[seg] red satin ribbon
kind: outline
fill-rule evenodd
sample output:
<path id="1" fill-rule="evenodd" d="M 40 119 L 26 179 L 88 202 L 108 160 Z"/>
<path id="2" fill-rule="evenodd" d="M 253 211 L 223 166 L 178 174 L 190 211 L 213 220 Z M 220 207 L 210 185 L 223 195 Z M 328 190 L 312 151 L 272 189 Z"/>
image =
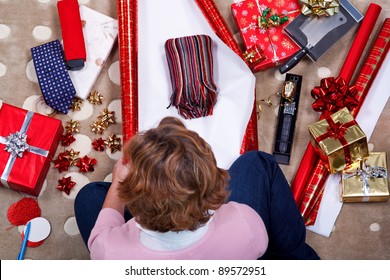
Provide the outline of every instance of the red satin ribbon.
<path id="1" fill-rule="evenodd" d="M 359 102 L 357 98 L 357 91 L 355 86 L 348 86 L 345 80 L 341 77 L 333 78 L 335 77 L 329 77 L 321 80 L 320 85 L 311 90 L 311 95 L 316 101 L 311 105 L 315 111 L 319 111 L 324 113 L 326 117 L 346 106 L 350 111 L 359 105 Z"/>

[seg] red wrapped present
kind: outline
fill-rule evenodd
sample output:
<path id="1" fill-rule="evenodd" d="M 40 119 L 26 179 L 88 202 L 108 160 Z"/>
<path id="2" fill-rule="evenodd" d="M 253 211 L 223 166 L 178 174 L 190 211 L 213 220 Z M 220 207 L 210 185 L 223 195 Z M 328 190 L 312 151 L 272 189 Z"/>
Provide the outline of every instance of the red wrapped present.
<path id="1" fill-rule="evenodd" d="M 285 61 L 300 49 L 283 31 L 283 26 L 287 24 L 300 14 L 300 8 L 297 0 L 278 0 L 274 1 L 258 0 L 245 0 L 245 1 L 234 3 L 231 7 L 233 16 L 238 27 L 245 46 L 246 50 L 251 49 L 254 45 L 259 45 L 263 51 L 266 59 L 259 63 L 250 68 L 255 72 L 268 69 L 277 66 Z"/>
<path id="2" fill-rule="evenodd" d="M 63 132 L 63 127 L 60 120 L 29 111 L 4 103 L 0 103 L 0 163 L 1 185 L 17 191 L 23 192 L 38 197 L 50 166 L 50 160 L 57 148 L 61 136 Z"/>

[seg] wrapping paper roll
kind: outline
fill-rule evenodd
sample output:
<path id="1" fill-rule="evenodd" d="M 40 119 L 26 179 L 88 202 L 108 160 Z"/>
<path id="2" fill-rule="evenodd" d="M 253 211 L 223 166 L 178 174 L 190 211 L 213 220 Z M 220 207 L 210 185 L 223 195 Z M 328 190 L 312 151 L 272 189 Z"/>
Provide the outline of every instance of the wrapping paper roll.
<path id="1" fill-rule="evenodd" d="M 127 0 L 117 0 L 118 20 L 118 37 L 120 56 L 120 62 L 122 113 L 123 122 L 122 125 L 123 141 L 125 142 L 138 132 L 138 73 L 137 71 L 138 63 L 138 1 Z"/>

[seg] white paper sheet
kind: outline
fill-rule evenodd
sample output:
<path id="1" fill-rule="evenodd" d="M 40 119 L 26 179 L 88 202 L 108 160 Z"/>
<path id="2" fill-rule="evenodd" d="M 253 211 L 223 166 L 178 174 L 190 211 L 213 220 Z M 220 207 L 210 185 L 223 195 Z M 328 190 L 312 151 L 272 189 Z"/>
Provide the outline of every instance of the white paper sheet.
<path id="1" fill-rule="evenodd" d="M 388 80 L 390 76 L 390 55 L 387 55 L 375 79 L 359 112 L 356 118 L 356 121 L 365 133 L 368 141 L 369 141 L 381 114 L 390 96 L 390 92 L 388 88 Z M 315 224 L 306 228 L 310 230 L 326 237 L 329 237 L 332 231 L 334 225 L 342 207 L 342 203 L 340 200 L 340 189 L 339 185 L 340 179 L 340 174 L 330 175 L 325 185 L 324 194 L 320 206 L 317 218 Z"/>
<path id="2" fill-rule="evenodd" d="M 117 20 L 107 16 L 101 13 L 80 4 L 80 14 L 81 20 L 85 21 L 85 24 L 83 28 L 83 32 L 86 49 L 86 59 L 84 67 L 80 70 L 74 71 L 68 71 L 69 74 L 76 91 L 76 95 L 82 99 L 86 99 L 88 96 L 97 78 L 100 73 L 109 54 L 117 38 L 118 30 Z"/>
<path id="3" fill-rule="evenodd" d="M 139 127 L 140 131 L 155 127 L 164 116 L 175 116 L 183 120 L 187 128 L 195 131 L 210 144 L 215 154 L 218 166 L 222 168 L 228 168 L 239 155 L 242 141 L 254 105 L 255 77 L 242 59 L 238 56 L 219 39 L 213 31 L 194 0 L 166 0 L 162 1 L 148 0 L 138 1 L 138 77 Z M 214 79 L 219 92 L 212 116 L 189 120 L 186 120 L 179 115 L 175 106 L 167 109 L 172 91 L 168 67 L 166 59 L 164 45 L 167 39 L 191 35 L 206 34 L 212 38 L 213 44 L 212 49 L 214 64 Z"/>

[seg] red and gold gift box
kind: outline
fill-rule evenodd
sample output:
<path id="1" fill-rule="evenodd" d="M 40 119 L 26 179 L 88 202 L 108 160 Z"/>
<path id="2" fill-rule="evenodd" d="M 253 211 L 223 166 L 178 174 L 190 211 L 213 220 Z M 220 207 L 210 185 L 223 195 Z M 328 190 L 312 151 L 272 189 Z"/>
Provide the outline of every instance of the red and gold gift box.
<path id="1" fill-rule="evenodd" d="M 29 111 L 4 103 L 0 103 L 0 165 L 1 185 L 8 188 L 35 196 L 39 195 L 50 166 L 50 159 L 54 155 L 63 132 L 63 127 L 60 120 Z"/>
<path id="2" fill-rule="evenodd" d="M 367 159 L 356 162 L 342 172 L 342 176 L 341 193 L 343 202 L 382 202 L 386 201 L 390 198 L 388 180 L 386 152 L 372 152 Z"/>
<path id="3" fill-rule="evenodd" d="M 265 56 L 264 60 L 251 67 L 253 72 L 265 70 L 279 65 L 301 49 L 283 32 L 283 27 L 293 20 L 296 16 L 300 14 L 300 8 L 298 0 L 277 0 L 273 1 L 261 0 L 246 0 L 241 2 L 233 3 L 231 7 L 233 17 L 240 31 L 246 50 L 250 49 L 256 45 L 260 46 Z M 279 18 L 289 18 L 285 23 L 276 22 L 269 18 L 275 15 Z M 267 8 L 271 9 L 267 16 L 267 20 L 261 17 Z"/>
<path id="4" fill-rule="evenodd" d="M 347 108 L 343 108 L 335 113 L 309 126 L 309 130 L 311 135 L 311 141 L 320 158 L 330 173 L 335 173 L 343 170 L 357 160 L 365 158 L 369 156 L 368 147 L 366 136 Z"/>

